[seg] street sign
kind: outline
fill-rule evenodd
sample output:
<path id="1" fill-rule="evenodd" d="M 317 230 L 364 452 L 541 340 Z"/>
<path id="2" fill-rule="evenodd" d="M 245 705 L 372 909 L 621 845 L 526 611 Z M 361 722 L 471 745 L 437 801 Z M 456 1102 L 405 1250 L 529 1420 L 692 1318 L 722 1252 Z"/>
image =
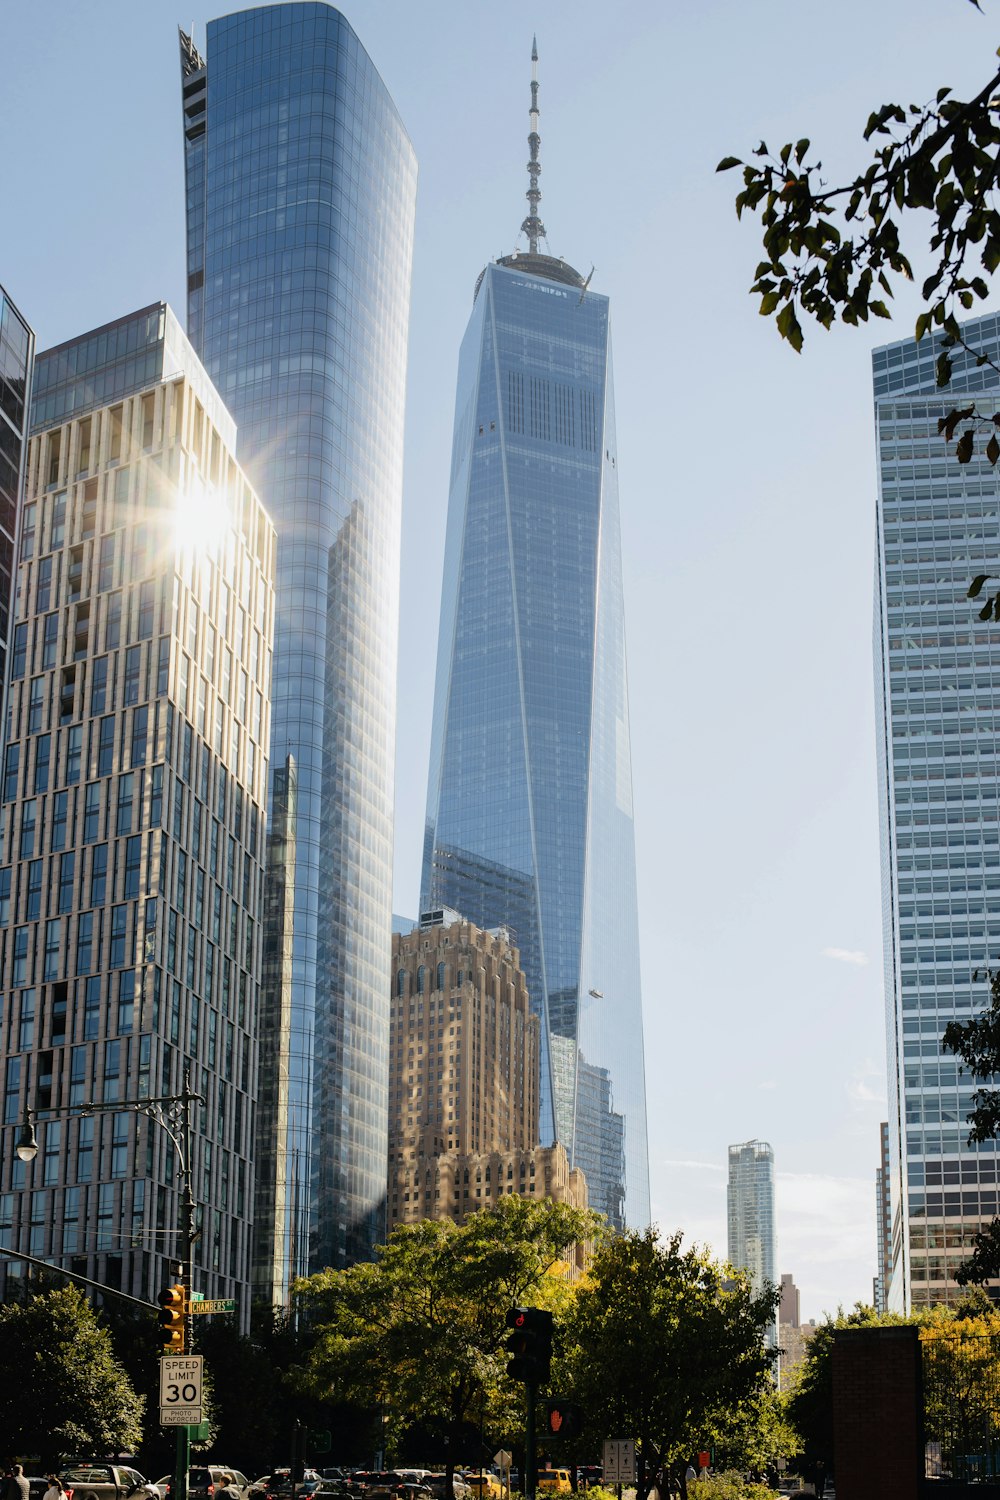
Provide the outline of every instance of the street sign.
<path id="1" fill-rule="evenodd" d="M 203 1375 L 203 1355 L 166 1355 L 160 1359 L 160 1421 L 162 1426 L 183 1426 L 200 1424 L 203 1420 L 202 1397 Z"/>
<path id="2" fill-rule="evenodd" d="M 512 1455 L 509 1451 L 501 1449 L 494 1455 L 493 1460 L 494 1464 L 502 1471 L 510 1467 L 512 1463 Z"/>
<path id="3" fill-rule="evenodd" d="M 603 1443 L 603 1476 L 605 1484 L 631 1484 L 636 1482 L 635 1439 L 610 1439 Z"/>
<path id="4" fill-rule="evenodd" d="M 188 1310 L 191 1315 L 230 1313 L 235 1312 L 236 1307 L 235 1300 L 229 1299 L 221 1299 L 207 1300 L 203 1299 L 197 1302 L 192 1301 Z"/>

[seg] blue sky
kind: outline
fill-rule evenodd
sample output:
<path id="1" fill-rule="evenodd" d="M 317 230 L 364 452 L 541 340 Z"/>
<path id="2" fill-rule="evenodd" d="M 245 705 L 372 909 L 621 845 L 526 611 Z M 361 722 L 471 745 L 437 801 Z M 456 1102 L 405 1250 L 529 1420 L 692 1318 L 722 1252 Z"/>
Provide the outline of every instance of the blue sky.
<path id="1" fill-rule="evenodd" d="M 888 99 L 923 102 L 943 83 L 973 91 L 992 72 L 997 26 L 964 0 L 795 0 L 705 0 L 701 5 L 632 0 L 614 13 L 599 1 L 346 0 L 343 7 L 394 95 L 420 163 L 409 370 L 398 735 L 396 911 L 416 909 L 457 352 L 482 263 L 513 248 L 524 208 L 529 60 L 533 32 L 540 52 L 543 207 L 551 251 L 575 263 L 612 302 L 626 589 L 654 1216 L 725 1253 L 725 1147 L 755 1136 L 771 1141 L 777 1159 L 779 1268 L 796 1276 L 805 1318 L 870 1295 L 875 1262 L 874 1176 L 885 1089 L 871 646 L 874 490 L 869 354 L 873 344 L 911 331 L 917 304 L 903 296 L 894 325 L 808 336 L 801 358 L 784 347 L 745 292 L 758 257 L 754 228 L 734 219 L 735 177 L 715 177 L 718 158 L 809 134 L 834 180 L 862 159 L 861 131 L 869 110 Z M 163 296 L 184 316 L 182 170 L 176 23 L 203 33 L 216 8 L 188 0 L 184 15 L 164 0 L 36 0 L 4 11 L 5 82 L 0 101 L 4 162 L 0 278 L 47 346 Z"/>

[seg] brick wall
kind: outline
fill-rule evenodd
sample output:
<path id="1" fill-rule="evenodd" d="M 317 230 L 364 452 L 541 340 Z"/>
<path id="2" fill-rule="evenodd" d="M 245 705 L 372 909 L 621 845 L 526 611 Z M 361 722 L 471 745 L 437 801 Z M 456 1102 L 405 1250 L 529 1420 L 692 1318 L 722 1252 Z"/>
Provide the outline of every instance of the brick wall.
<path id="1" fill-rule="evenodd" d="M 899 1327 L 842 1329 L 836 1333 L 832 1358 L 834 1459 L 837 1500 L 869 1500 L 876 1495 L 882 1500 L 917 1500 L 924 1471 L 920 1358 L 917 1328 L 903 1325 Z"/>

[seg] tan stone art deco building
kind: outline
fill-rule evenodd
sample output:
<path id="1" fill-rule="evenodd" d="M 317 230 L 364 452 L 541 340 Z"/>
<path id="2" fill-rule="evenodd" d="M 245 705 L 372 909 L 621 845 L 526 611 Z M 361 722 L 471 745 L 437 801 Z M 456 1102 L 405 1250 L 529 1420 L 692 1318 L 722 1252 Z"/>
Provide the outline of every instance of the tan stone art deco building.
<path id="1" fill-rule="evenodd" d="M 485 932 L 449 911 L 430 914 L 414 932 L 393 935 L 393 989 L 390 1017 L 390 1087 L 388 1227 L 428 1218 L 457 1220 L 511 1193 L 587 1206 L 584 1173 L 570 1168 L 563 1145 L 544 1148 L 538 1145 L 539 1021 L 532 1012 L 517 949 L 503 929 Z"/>
<path id="2" fill-rule="evenodd" d="M 3 1086 L 3 1149 L 0 1155 L 0 1242 L 147 1299 L 170 1280 L 179 1220 L 178 1160 L 167 1129 L 118 1103 L 178 1092 L 186 1074 L 204 1102 L 192 1110 L 193 1187 L 201 1233 L 194 1249 L 194 1286 L 209 1297 L 236 1297 L 248 1313 L 253 1212 L 253 1105 L 258 1093 L 257 1022 L 276 547 L 274 527 L 234 460 L 236 427 L 168 307 L 157 303 L 38 356 L 20 545 L 18 607 L 12 641 L 9 725 L 3 770 L 0 848 L 0 1074 Z M 14 1141 L 26 1109 L 38 1110 L 38 1156 L 19 1162 Z"/>

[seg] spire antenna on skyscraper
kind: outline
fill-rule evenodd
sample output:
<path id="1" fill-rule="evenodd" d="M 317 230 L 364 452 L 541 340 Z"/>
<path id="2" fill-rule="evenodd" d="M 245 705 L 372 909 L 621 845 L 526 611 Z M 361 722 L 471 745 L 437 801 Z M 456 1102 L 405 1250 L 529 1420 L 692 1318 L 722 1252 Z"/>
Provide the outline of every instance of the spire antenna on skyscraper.
<path id="1" fill-rule="evenodd" d="M 528 139 L 530 158 L 528 163 L 529 185 L 526 195 L 529 205 L 529 213 L 522 223 L 521 232 L 528 236 L 530 254 L 537 254 L 540 239 L 547 238 L 545 228 L 538 214 L 541 192 L 538 183 L 541 166 L 539 159 L 540 137 L 538 131 L 539 112 L 537 67 L 538 61 L 537 38 L 533 37 L 531 60 L 532 64 L 531 99 L 529 114 L 530 129 Z"/>

